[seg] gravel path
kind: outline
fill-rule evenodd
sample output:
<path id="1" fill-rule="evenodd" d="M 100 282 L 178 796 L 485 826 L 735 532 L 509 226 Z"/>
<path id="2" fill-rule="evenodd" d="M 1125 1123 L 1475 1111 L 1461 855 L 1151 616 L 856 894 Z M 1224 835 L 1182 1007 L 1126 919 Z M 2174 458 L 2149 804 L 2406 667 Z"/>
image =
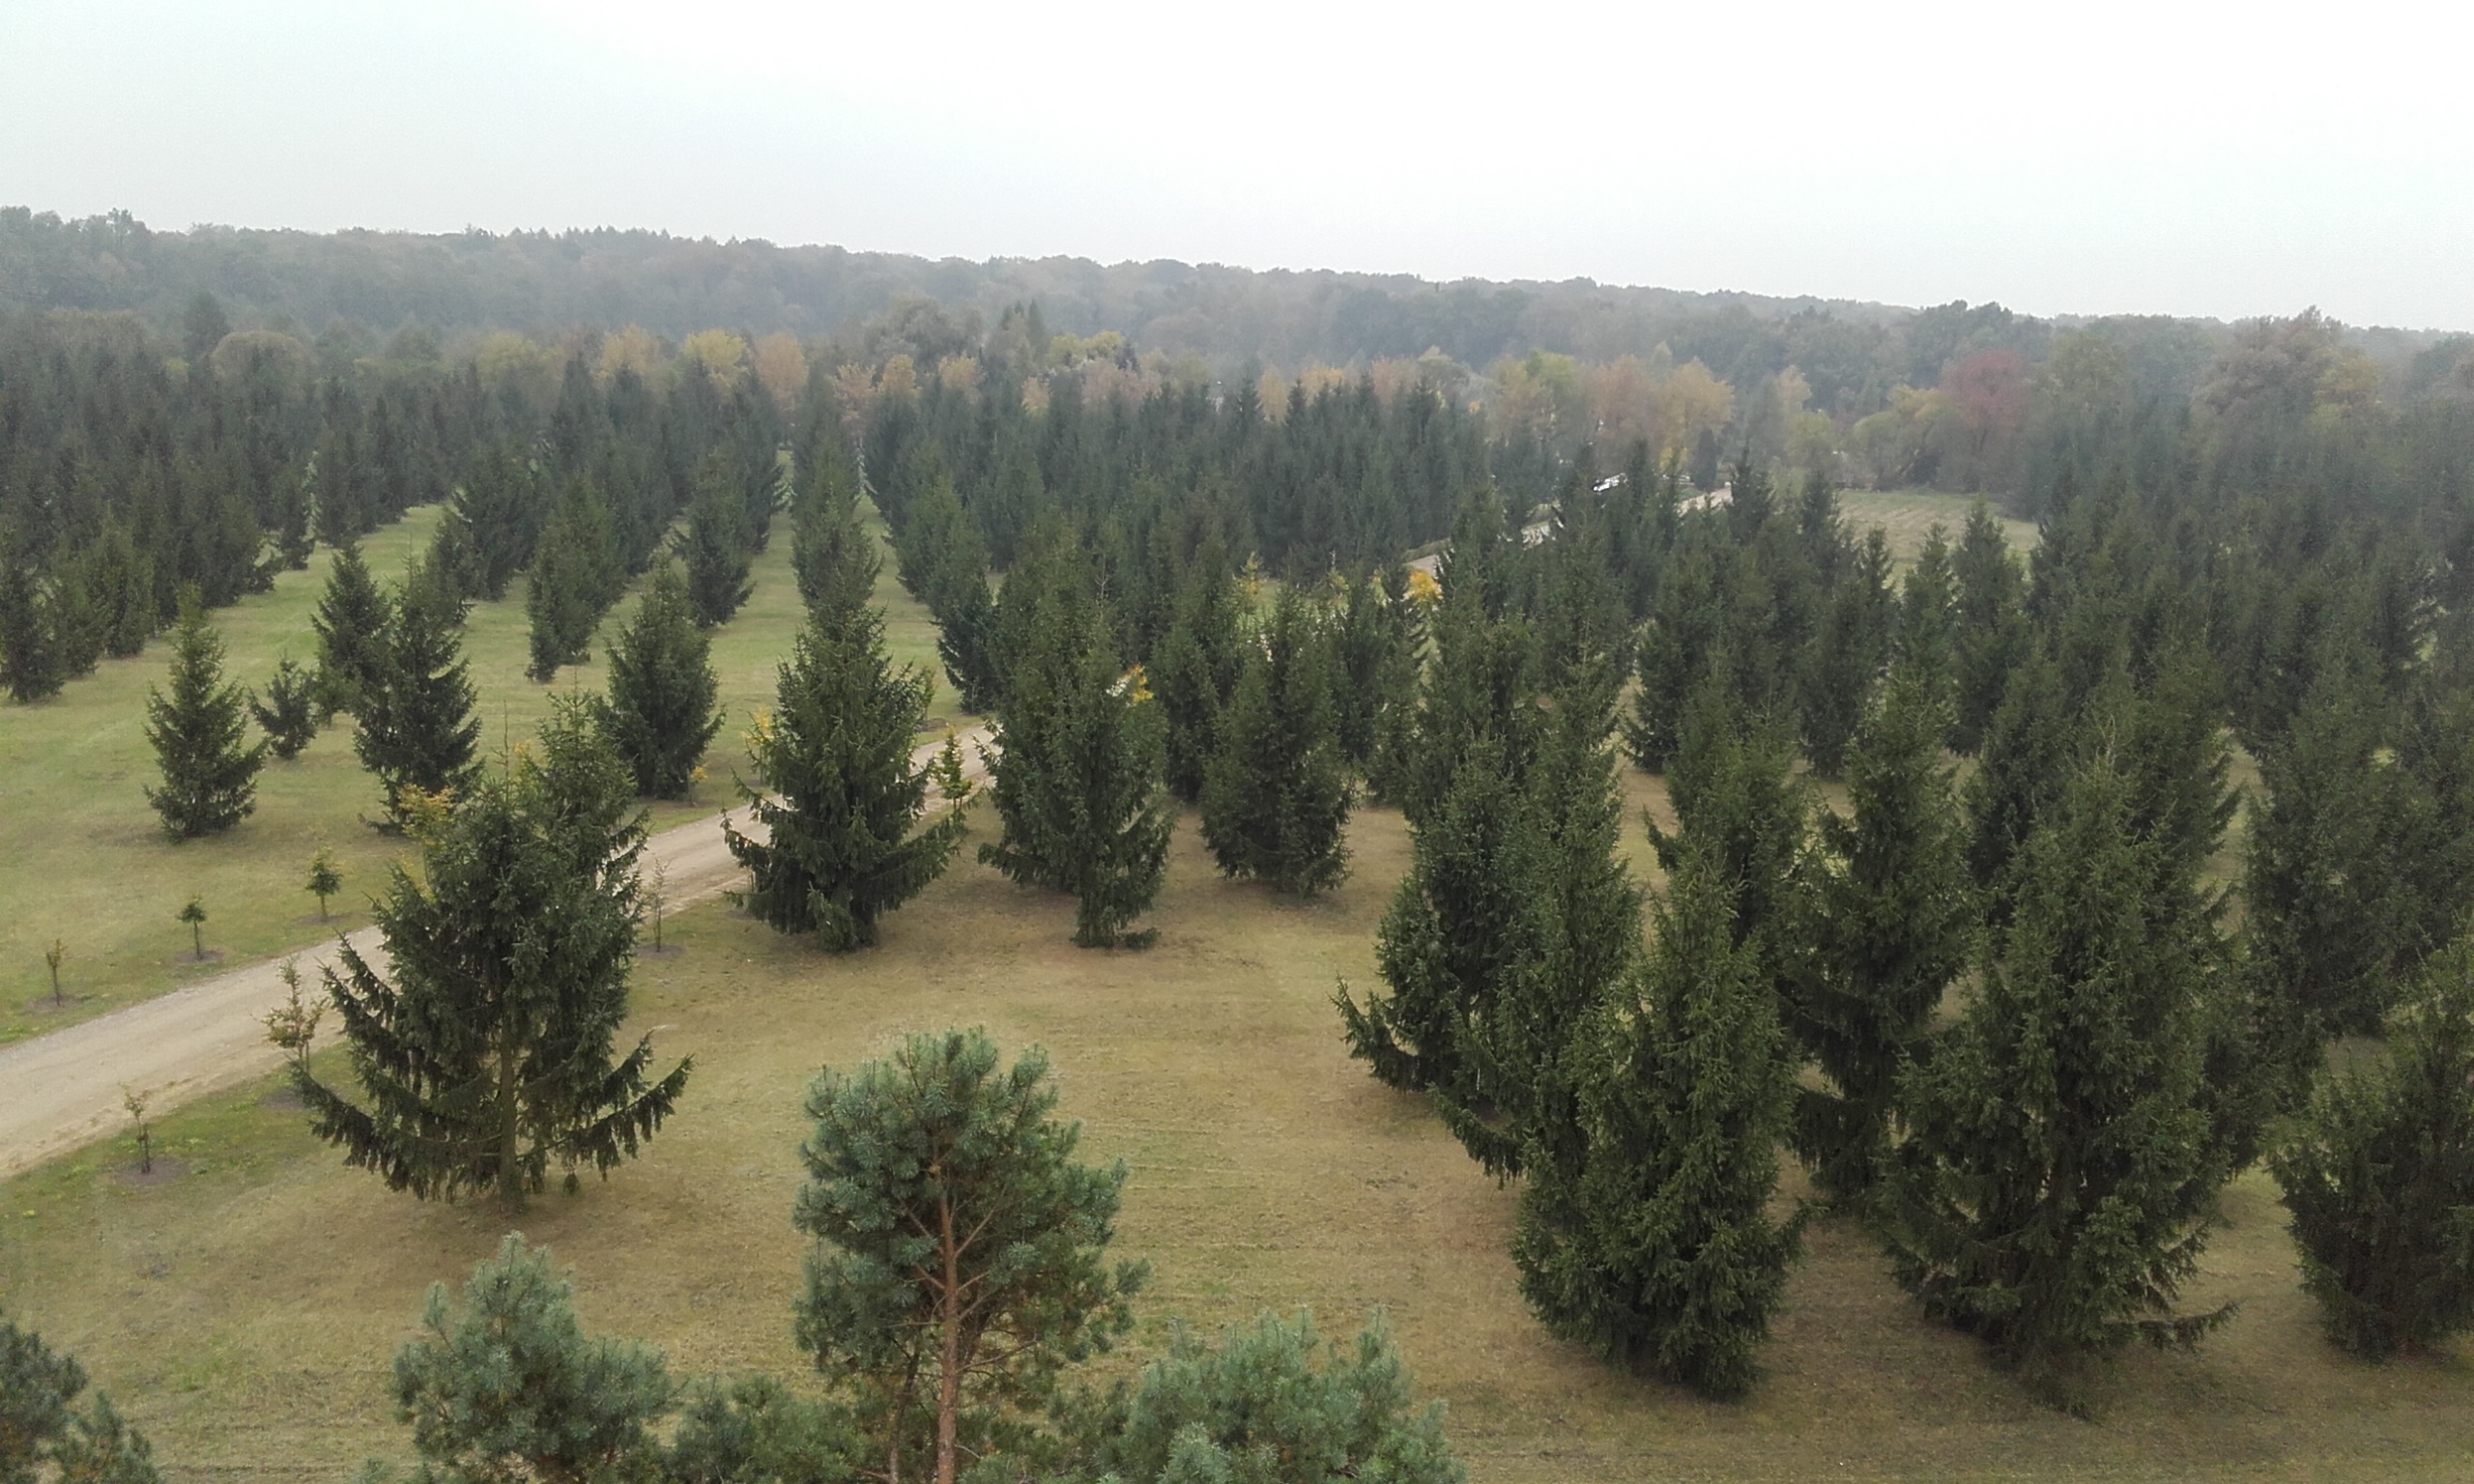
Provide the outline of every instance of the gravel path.
<path id="1" fill-rule="evenodd" d="M 284 1053 L 267 1042 L 263 1016 L 286 1001 L 278 958 L 239 968 L 65 1030 L 0 1047 L 0 1179 L 106 1136 L 127 1124 L 124 1099 L 129 1089 L 149 1095 L 151 1114 L 160 1115 L 189 1101 L 266 1075 L 280 1067 Z M 721 831 L 726 813 L 664 831 L 650 839 L 648 853 L 665 869 L 667 913 L 714 897 L 740 879 Z M 962 732 L 966 770 L 975 782 L 985 782 L 986 727 Z M 298 956 L 303 986 L 315 987 L 335 948 L 330 943 L 302 951 Z M 381 933 L 373 926 L 348 935 L 355 950 L 383 965 Z M 919 748 L 913 761 L 925 763 L 942 746 L 942 738 Z"/>

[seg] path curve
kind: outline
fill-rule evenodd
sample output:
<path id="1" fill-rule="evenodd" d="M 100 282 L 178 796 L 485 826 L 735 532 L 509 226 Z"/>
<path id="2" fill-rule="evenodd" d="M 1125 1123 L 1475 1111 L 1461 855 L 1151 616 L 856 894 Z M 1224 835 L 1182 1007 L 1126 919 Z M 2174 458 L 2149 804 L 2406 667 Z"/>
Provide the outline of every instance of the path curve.
<path id="1" fill-rule="evenodd" d="M 125 1097 L 131 1090 L 147 1095 L 154 1115 L 260 1077 L 280 1068 L 284 1054 L 267 1042 L 263 1017 L 287 1000 L 279 959 L 271 959 L 192 983 L 177 990 L 54 1033 L 0 1047 L 0 1178 L 11 1177 L 45 1160 L 92 1143 L 126 1126 Z M 727 812 L 651 836 L 646 871 L 658 860 L 665 875 L 666 911 L 675 911 L 722 893 L 740 873 L 722 834 Z M 967 774 L 975 784 L 985 782 L 988 728 L 961 731 Z M 303 949 L 297 956 L 303 986 L 315 987 L 335 948 L 331 942 Z M 378 928 L 368 926 L 344 939 L 362 955 L 377 960 L 384 945 Z M 941 737 L 915 750 L 913 765 L 923 765 L 943 746 Z"/>

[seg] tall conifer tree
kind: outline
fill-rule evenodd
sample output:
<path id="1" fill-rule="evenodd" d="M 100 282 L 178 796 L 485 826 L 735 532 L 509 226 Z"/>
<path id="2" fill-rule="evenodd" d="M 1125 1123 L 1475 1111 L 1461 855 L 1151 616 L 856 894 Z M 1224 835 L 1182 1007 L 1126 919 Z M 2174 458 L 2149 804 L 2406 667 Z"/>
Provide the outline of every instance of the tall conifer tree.
<path id="1" fill-rule="evenodd" d="M 1797 1144 L 1826 1190 L 1837 1197 L 1857 1196 L 1875 1184 L 1889 1154 L 1898 1074 L 1916 1052 L 1943 993 L 1967 962 L 1976 921 L 1952 773 L 1942 759 L 1949 707 L 1935 696 L 1935 676 L 1927 664 L 1908 662 L 1895 671 L 1856 740 L 1848 781 L 1852 817 L 1820 812 L 1820 863 L 1813 895 L 1813 953 L 1799 983 L 1794 1023 L 1798 1039 L 1818 1063 L 1827 1082 L 1799 1090 Z"/>
<path id="2" fill-rule="evenodd" d="M 708 628 L 727 623 L 754 591 L 751 573 L 756 537 L 749 526 L 747 493 L 734 481 L 732 463 L 717 449 L 699 466 L 694 480 L 695 497 L 688 510 L 686 528 L 674 539 L 684 569 L 688 592 L 701 623 Z"/>
<path id="3" fill-rule="evenodd" d="M 327 583 L 310 622 L 318 642 L 320 686 L 327 709 L 361 712 L 371 695 L 385 685 L 389 642 L 395 615 L 393 601 L 376 585 L 356 544 L 348 543 L 335 550 Z"/>
<path id="4" fill-rule="evenodd" d="M 758 724 L 750 748 L 760 778 L 775 797 L 744 789 L 753 816 L 767 832 L 761 843 L 725 823 L 725 837 L 734 855 L 752 871 L 752 885 L 740 899 L 752 913 L 783 932 L 815 933 L 822 946 L 838 953 L 876 943 L 879 920 L 936 879 L 958 846 L 965 822 L 958 811 L 922 825 L 931 770 L 912 759 L 912 749 L 934 682 L 914 666 L 894 669 L 886 655 L 881 612 L 865 607 L 829 623 L 820 617 L 800 634 L 791 658 L 780 668 L 777 710 Z"/>
<path id="5" fill-rule="evenodd" d="M 699 626 L 682 579 L 667 556 L 656 561 L 635 612 L 609 649 L 610 683 L 603 725 L 634 776 L 639 793 L 657 798 L 679 798 L 691 786 L 697 767 L 724 717 L 718 704 L 718 681 L 709 659 L 709 638 Z"/>
<path id="6" fill-rule="evenodd" d="M 619 594 L 625 578 L 613 535 L 609 512 L 590 486 L 581 476 L 568 478 L 538 546 L 527 590 L 531 657 L 528 675 L 548 684 L 560 667 L 580 663 L 588 656 L 594 629 Z"/>
<path id="7" fill-rule="evenodd" d="M 1981 1337 L 2054 1401 L 2082 1408 L 2086 1369 L 2132 1340 L 2193 1344 L 2229 1312 L 2184 1315 L 2173 1306 L 2203 1247 L 2211 1205 L 2228 1173 L 2206 1082 L 2212 1025 L 2205 943 L 2183 903 L 2159 897 L 2158 842 L 2137 833 L 2133 784 L 2102 749 L 2070 777 L 2062 797 L 2037 825 L 2022 856 L 2015 914 L 1958 1027 L 1900 1082 L 1898 1098 L 1908 1130 L 1881 1208 L 1898 1276 L 1933 1315 Z"/>
<path id="8" fill-rule="evenodd" d="M 1293 587 L 1283 587 L 1258 646 L 1249 646 L 1244 672 L 1218 722 L 1219 740 L 1201 800 L 1203 835 L 1224 874 L 1264 880 L 1281 891 L 1309 896 L 1337 884 L 1347 869 L 1345 830 L 1354 791 L 1334 723 L 1332 637 L 1326 619 Z"/>
<path id="9" fill-rule="evenodd" d="M 160 768 L 162 786 L 145 792 L 173 839 L 191 839 L 227 830 L 254 811 L 254 785 L 265 758 L 266 744 L 245 742 L 248 722 L 246 698 L 241 686 L 222 682 L 223 643 L 193 590 L 187 596 L 173 640 L 169 697 L 151 687 L 146 732 Z"/>
<path id="10" fill-rule="evenodd" d="M 380 781 L 388 817 L 399 827 L 408 820 L 406 787 L 432 794 L 459 790 L 471 776 L 481 725 L 473 712 L 476 697 L 462 651 L 460 629 L 464 605 L 427 571 L 416 568 L 394 604 L 395 619 L 387 634 L 381 683 L 363 697 L 354 749 L 364 766 Z"/>
<path id="11" fill-rule="evenodd" d="M 1070 893 L 1079 899 L 1075 943 L 1087 947 L 1148 942 L 1150 934 L 1129 934 L 1126 926 L 1150 907 L 1165 874 L 1166 847 L 1176 820 L 1165 782 L 1165 728 L 1157 701 L 1114 659 L 1095 601 L 1086 597 L 1044 604 L 1033 647 L 1011 682 L 999 722 L 992 792 L 1004 827 L 1000 842 L 980 846 L 980 858 L 1015 880 Z"/>
<path id="12" fill-rule="evenodd" d="M 387 899 L 375 910 L 392 970 L 384 976 L 348 943 L 325 980 L 342 1022 L 360 1099 L 319 1082 L 299 1047 L 292 1072 L 319 1136 L 345 1149 L 348 1161 L 425 1199 L 489 1190 L 510 1211 L 546 1186 L 553 1169 L 608 1171 L 634 1155 L 675 1108 L 690 1066 L 652 1078 L 650 1039 L 617 1056 L 613 1042 L 625 1017 L 637 925 L 644 829 L 626 769 L 581 712 L 561 707 L 542 735 L 538 755 L 519 755 L 511 771 L 476 785 L 423 847 L 418 878 L 398 866 Z"/>
<path id="13" fill-rule="evenodd" d="M 1688 842 L 1670 879 L 1647 959 L 1619 999 L 1593 1017 L 1577 1115 L 1578 1158 L 1536 1167 L 1525 1189 L 1512 1250 L 1524 1294 L 1548 1327 L 1607 1356 L 1724 1399 L 1742 1395 L 1759 1374 L 1755 1353 L 1783 1297 L 1787 1268 L 1798 1251 L 1799 1220 L 1773 1220 L 1778 1147 L 1788 1128 L 1793 1090 L 1774 993 L 1751 946 L 1738 940 L 1724 869 L 1705 845 Z"/>
<path id="14" fill-rule="evenodd" d="M 792 536 L 792 565 L 801 595 L 811 614 L 830 619 L 858 611 L 870 603 L 881 564 L 875 536 L 866 527 L 859 510 L 859 483 L 837 436 L 818 454 L 796 511 Z"/>

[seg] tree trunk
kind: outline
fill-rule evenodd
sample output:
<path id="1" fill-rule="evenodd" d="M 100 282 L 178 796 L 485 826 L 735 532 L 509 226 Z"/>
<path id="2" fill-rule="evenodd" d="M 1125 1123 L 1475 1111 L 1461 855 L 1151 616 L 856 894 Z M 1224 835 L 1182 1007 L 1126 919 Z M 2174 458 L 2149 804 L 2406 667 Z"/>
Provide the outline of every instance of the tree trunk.
<path id="1" fill-rule="evenodd" d="M 936 1469 L 935 1484 L 956 1484 L 958 1462 L 958 1418 L 960 1396 L 960 1332 L 959 1254 L 955 1240 L 951 1199 L 939 1199 L 940 1244 L 942 1249 L 944 1284 L 940 1299 L 942 1326 Z"/>

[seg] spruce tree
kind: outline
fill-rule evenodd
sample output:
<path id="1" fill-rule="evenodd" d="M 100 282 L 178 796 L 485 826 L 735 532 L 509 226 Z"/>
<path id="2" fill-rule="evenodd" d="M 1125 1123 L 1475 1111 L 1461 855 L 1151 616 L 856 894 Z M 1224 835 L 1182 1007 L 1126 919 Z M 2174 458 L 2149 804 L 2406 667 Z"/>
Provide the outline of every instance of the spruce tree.
<path id="1" fill-rule="evenodd" d="M 489 1190 L 511 1212 L 546 1185 L 555 1165 L 573 1183 L 580 1165 L 607 1172 L 634 1154 L 672 1112 L 690 1070 L 685 1062 L 654 1081 L 649 1037 L 617 1058 L 612 1044 L 626 1014 L 639 905 L 643 815 L 630 813 L 633 787 L 624 766 L 579 709 L 564 706 L 507 772 L 477 782 L 423 843 L 418 876 L 399 866 L 376 912 L 391 971 L 384 976 L 347 942 L 324 977 L 341 1019 L 360 1099 L 320 1083 L 299 1050 L 291 1071 L 319 1137 L 344 1148 L 347 1160 L 425 1200 Z"/>
<path id="2" fill-rule="evenodd" d="M 1884 533 L 1876 527 L 1851 559 L 1850 569 L 1829 592 L 1822 628 L 1805 655 L 1798 686 L 1800 727 L 1806 754 L 1818 775 L 1834 780 L 1843 772 L 1847 751 L 1867 709 L 1896 637 L 1894 599 L 1888 585 L 1890 561 Z"/>
<path id="3" fill-rule="evenodd" d="M 375 583 L 356 544 L 347 543 L 334 552 L 329 578 L 310 622 L 318 642 L 320 685 L 326 710 L 361 713 L 370 696 L 385 687 L 395 604 Z"/>
<path id="4" fill-rule="evenodd" d="M 1405 1091 L 1445 1089 L 1473 1119 L 1491 1114 L 1492 1101 L 1478 1085 L 1468 1042 L 1544 956 L 1549 935 L 1542 880 L 1541 839 L 1530 815 L 1531 800 L 1502 763 L 1496 742 L 1484 739 L 1468 755 L 1439 807 L 1414 833 L 1414 861 L 1377 932 L 1376 962 L 1390 993 L 1371 994 L 1361 1009 L 1343 982 L 1336 996 L 1350 1050 L 1379 1081 Z"/>
<path id="5" fill-rule="evenodd" d="M 1163 707 L 1166 732 L 1168 785 L 1178 798 L 1199 803 L 1219 738 L 1220 714 L 1235 690 L 1246 662 L 1239 626 L 1241 600 L 1216 543 L 1207 547 L 1186 575 L 1175 600 L 1175 614 L 1166 633 L 1154 647 L 1146 675 Z"/>
<path id="6" fill-rule="evenodd" d="M 146 733 L 161 772 L 162 787 L 145 789 L 148 802 L 161 817 L 165 831 L 176 840 L 192 839 L 227 830 L 254 811 L 254 785 L 265 758 L 266 743 L 245 743 L 248 702 L 241 686 L 222 682 L 223 644 L 193 589 L 186 598 L 173 640 L 169 697 L 150 686 Z"/>
<path id="7" fill-rule="evenodd" d="M 407 787 L 430 794 L 458 791 L 472 774 L 481 723 L 473 711 L 476 698 L 461 649 L 462 602 L 422 569 L 415 569 L 394 604 L 395 620 L 385 634 L 379 682 L 360 697 L 360 725 L 354 739 L 356 754 L 382 785 L 382 803 L 390 821 L 399 828 L 409 819 Z"/>
<path id="8" fill-rule="evenodd" d="M 252 696 L 249 709 L 268 737 L 270 750 L 279 760 L 292 761 L 313 738 L 319 728 L 316 675 L 285 655 L 279 661 L 263 698 Z"/>
<path id="9" fill-rule="evenodd" d="M 1889 1156 L 1898 1074 L 1917 1053 L 1940 999 L 1969 959 L 1975 917 L 1951 769 L 1942 759 L 1949 714 L 1928 662 L 1908 662 L 1892 672 L 1880 703 L 1856 737 L 1848 782 L 1852 817 L 1820 811 L 1820 865 L 1814 875 L 1811 957 L 1798 986 L 1793 1029 L 1827 1080 L 1798 1092 L 1797 1146 L 1826 1191 L 1839 1199 L 1860 1195 L 1874 1184 Z"/>
<path id="10" fill-rule="evenodd" d="M 603 716 L 605 728 L 630 769 L 640 795 L 676 799 L 686 792 L 706 748 L 724 721 L 717 702 L 718 681 L 709 659 L 709 637 L 700 628 L 684 582 L 666 555 L 655 562 L 634 613 L 609 649 L 609 694 Z"/>
<path id="11" fill-rule="evenodd" d="M 874 533 L 867 528 L 859 510 L 859 481 L 837 439 L 818 458 L 796 510 L 792 538 L 792 566 L 803 601 L 811 614 L 831 617 L 854 613 L 870 604 L 881 562 Z"/>
<path id="12" fill-rule="evenodd" d="M 2329 1337 L 2350 1351 L 2374 1358 L 2435 1349 L 2474 1326 L 2474 934 L 2428 960 L 2419 987 L 2406 998 L 2382 1061 L 2327 1075 L 2270 1160 L 2290 1214 L 2307 1290 L 2320 1302 Z"/>
<path id="13" fill-rule="evenodd" d="M 1129 1301 L 1148 1278 L 1144 1264 L 1106 1262 L 1127 1169 L 1087 1165 L 1077 1159 L 1079 1127 L 1053 1118 L 1057 1096 L 1045 1053 L 1033 1046 L 1007 1068 L 983 1030 L 912 1035 L 889 1058 L 844 1072 L 826 1069 L 809 1092 L 806 1107 L 816 1128 L 802 1149 L 810 1178 L 795 1203 L 793 1225 L 816 1240 L 796 1311 L 796 1341 L 827 1379 L 847 1390 L 883 1475 L 956 1484 L 966 1461 L 985 1457 L 1006 1441 L 1014 1424 L 1055 1399 L 1062 1366 L 1107 1352 L 1133 1326 Z"/>
<path id="14" fill-rule="evenodd" d="M 1779 1223 L 1769 1213 L 1777 1184 L 1777 1149 L 1789 1126 L 1794 1086 L 1774 994 L 1756 953 L 1738 937 L 1724 867 L 1705 844 L 1687 843 L 1669 879 L 1647 959 L 1617 997 L 1591 1017 L 1577 1109 L 1578 1158 L 1532 1168 L 1512 1245 L 1524 1295 L 1550 1330 L 1620 1362 L 1723 1399 L 1741 1396 L 1758 1376 L 1757 1348 L 1783 1298 L 1786 1270 L 1798 1249 L 1800 1218 Z"/>
<path id="15" fill-rule="evenodd" d="M 746 493 L 734 484 L 730 463 L 718 449 L 698 468 L 686 526 L 674 540 L 684 569 L 688 593 L 701 624 L 708 628 L 727 623 L 753 592 L 751 571 L 755 547 L 753 531 L 748 528 Z"/>
<path id="16" fill-rule="evenodd" d="M 1482 1012 L 1471 1015 L 1456 1042 L 1465 1074 L 1430 1090 L 1437 1111 L 1475 1159 L 1501 1179 L 1547 1164 L 1568 1172 L 1578 1166 L 1578 1096 L 1588 1048 L 1583 1031 L 1637 959 L 1640 951 L 1642 896 L 1619 848 L 1625 803 L 1612 744 L 1615 688 L 1612 667 L 1602 661 L 1571 671 L 1556 695 L 1529 784 L 1528 839 L 1518 857 L 1535 874 L 1502 889 L 1523 891 L 1536 916 L 1535 957 L 1503 974 Z"/>
<path id="17" fill-rule="evenodd" d="M 2086 1370 L 2134 1339 L 2191 1345 L 2229 1313 L 2177 1314 L 2173 1303 L 2202 1251 L 2213 1199 L 2229 1174 L 2206 1086 L 2211 1022 L 2207 946 L 2182 902 L 2159 898 L 2156 842 L 2137 834 L 2132 782 L 2102 749 L 2070 775 L 2062 796 L 2033 830 L 2021 858 L 2015 918 L 1986 960 L 1961 1023 L 1900 1081 L 1897 1098 L 1907 1130 L 1880 1207 L 1897 1275 L 1934 1316 L 1985 1339 L 2037 1389 L 2063 1406 L 2085 1409 Z"/>
<path id="18" fill-rule="evenodd" d="M 1957 587 L 1944 530 L 1938 523 L 1928 529 L 1925 544 L 1900 585 L 1894 661 L 1922 674 L 1932 697 L 1953 707 L 1952 725 L 1955 728 L 1955 638 Z"/>
<path id="19" fill-rule="evenodd" d="M 1696 548 L 1684 551 L 1666 569 L 1640 642 L 1635 667 L 1640 683 L 1625 729 L 1627 749 L 1643 770 L 1664 774 L 1681 744 L 1685 716 L 1694 692 L 1710 672 L 1713 653 L 1724 648 L 1728 616 L 1716 582 L 1716 563 L 1708 551 Z"/>
<path id="20" fill-rule="evenodd" d="M 767 832 L 761 843 L 725 823 L 724 836 L 734 857 L 751 870 L 752 885 L 736 899 L 757 917 L 783 932 L 815 934 L 823 948 L 840 953 L 876 943 L 881 919 L 936 879 L 958 846 L 965 822 L 959 810 L 922 827 L 931 769 L 913 763 L 912 751 L 934 683 L 913 665 L 895 669 L 886 655 L 881 611 L 864 607 L 835 622 L 812 621 L 780 670 L 776 708 L 753 732 L 751 753 L 761 781 L 774 796 L 743 788 L 752 815 Z"/>
<path id="21" fill-rule="evenodd" d="M 69 675 L 56 629 L 56 597 L 37 559 L 15 533 L 0 530 L 0 678 L 14 700 L 24 705 L 59 693 Z"/>
<path id="22" fill-rule="evenodd" d="M 2293 1107 L 2307 1092 L 2328 1040 L 2376 1030 L 2398 969 L 2409 966 L 2421 926 L 2406 871 L 2418 864 L 2398 847 L 2420 835 L 2413 783 L 2384 749 L 2376 697 L 2351 664 L 2324 664 L 2286 732 L 2258 759 L 2261 793 L 2250 815 L 2244 891 L 2249 950 L 2246 964 L 2279 1102 Z"/>
<path id="23" fill-rule="evenodd" d="M 101 630 L 103 653 L 126 659 L 139 653 L 160 623 L 154 592 L 154 558 L 137 547 L 128 525 L 116 516 L 107 516 L 101 535 L 87 553 L 84 571 L 87 599 Z"/>
<path id="24" fill-rule="evenodd" d="M 1201 800 L 1202 834 L 1224 874 L 1265 881 L 1281 891 L 1307 897 L 1337 884 L 1347 871 L 1345 829 L 1354 792 L 1333 717 L 1333 646 L 1326 620 L 1292 587 L 1283 587 L 1259 645 L 1249 645 L 1244 672 L 1218 722 L 1218 744 Z"/>
<path id="25" fill-rule="evenodd" d="M 1989 507 L 1980 499 L 1971 508 L 1951 565 L 1956 590 L 1952 657 L 1956 707 L 1951 745 L 1964 756 L 1977 752 L 2003 702 L 2010 672 L 2028 657 L 2034 640 L 2026 613 L 2024 578 Z"/>
<path id="26" fill-rule="evenodd" d="M 491 443 L 479 449 L 448 510 L 447 519 L 463 528 L 477 560 L 473 572 L 478 585 L 472 595 L 493 603 L 502 599 L 514 575 L 532 562 L 552 503 L 548 479 L 524 451 L 509 443 Z"/>
<path id="27" fill-rule="evenodd" d="M 1087 598 L 1046 603 L 1032 648 L 1009 688 L 999 718 L 991 789 L 1003 826 L 999 842 L 980 846 L 979 857 L 1015 880 L 1069 893 L 1079 899 L 1075 943 L 1087 947 L 1148 943 L 1151 933 L 1128 934 L 1126 926 L 1147 909 L 1159 891 L 1175 816 L 1165 784 L 1165 728 L 1157 701 L 1116 664 L 1096 603 Z"/>
<path id="28" fill-rule="evenodd" d="M 1744 714 L 1726 680 L 1713 673 L 1695 691 L 1679 750 L 1668 770 L 1668 791 L 1682 827 L 1680 839 L 1651 823 L 1651 841 L 1664 869 L 1677 870 L 1690 842 L 1701 842 L 1732 883 L 1739 940 L 1762 939 L 1764 960 L 1777 973 L 1782 989 L 1790 982 L 1804 942 L 1806 820 L 1813 807 L 1809 786 L 1792 773 L 1793 750 L 1783 727 L 1764 716 Z"/>
<path id="29" fill-rule="evenodd" d="M 594 629 L 621 590 L 625 579 L 613 538 L 609 511 L 582 477 L 569 478 L 538 545 L 527 590 L 531 654 L 528 676 L 547 684 L 560 667 L 583 662 L 589 654 Z"/>
<path id="30" fill-rule="evenodd" d="M 1999 706 L 1980 742 L 1978 765 L 1962 789 L 1969 822 L 1968 863 L 1990 918 L 1998 923 L 2008 919 L 2017 859 L 2038 820 L 2059 791 L 2077 749 L 2076 721 L 2064 699 L 2059 668 L 2043 652 L 2031 650 L 2006 678 Z"/>

